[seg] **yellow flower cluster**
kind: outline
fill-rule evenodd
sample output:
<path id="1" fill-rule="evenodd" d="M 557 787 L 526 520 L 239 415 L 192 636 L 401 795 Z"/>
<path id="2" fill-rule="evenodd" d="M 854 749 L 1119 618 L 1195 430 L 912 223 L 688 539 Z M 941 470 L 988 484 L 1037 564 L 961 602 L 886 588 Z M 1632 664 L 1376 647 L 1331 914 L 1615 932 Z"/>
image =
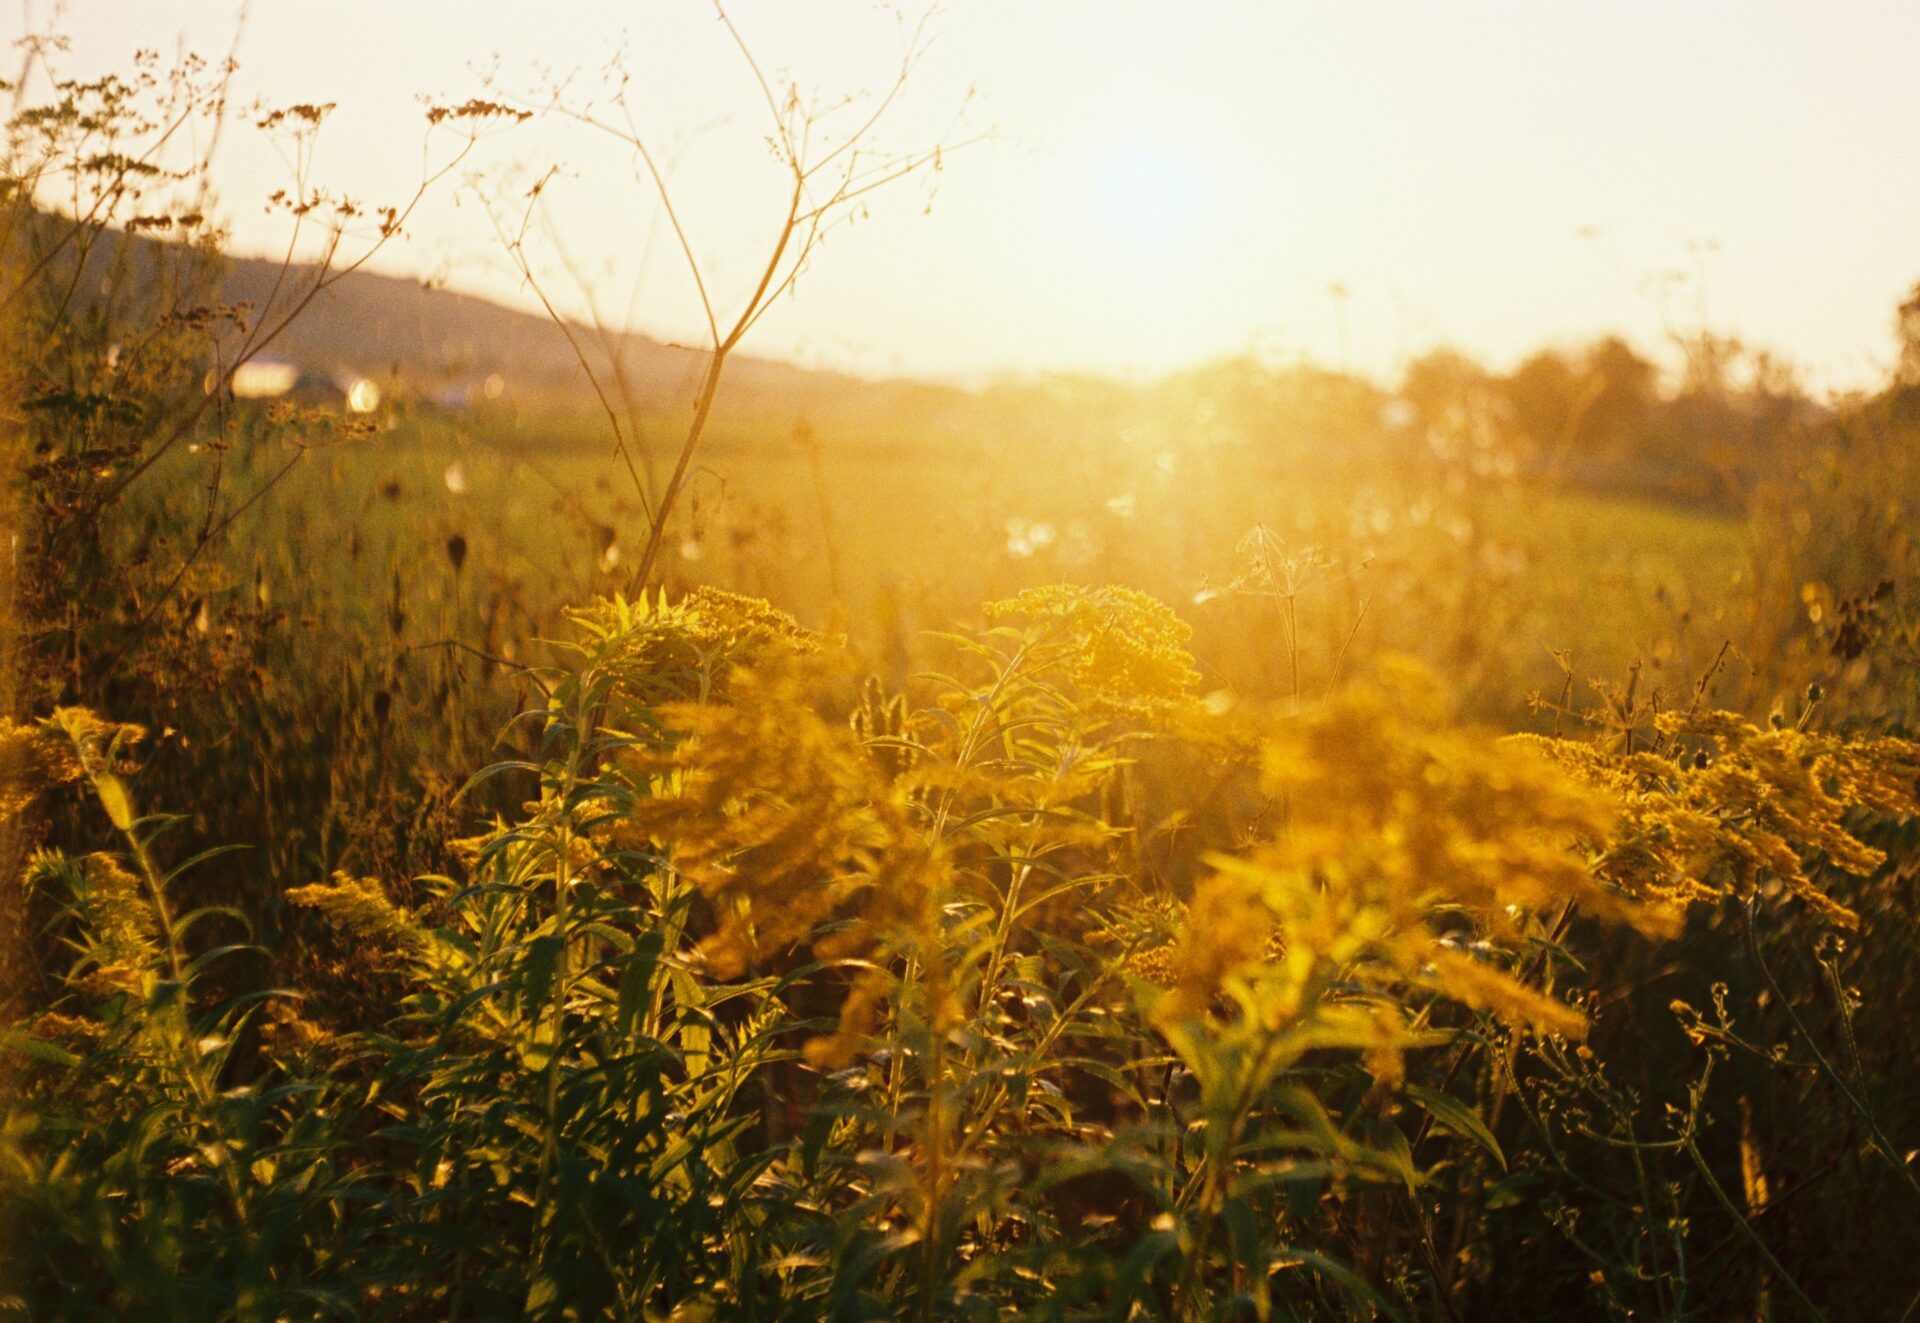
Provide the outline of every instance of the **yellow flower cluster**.
<path id="1" fill-rule="evenodd" d="M 284 898 L 292 905 L 315 910 L 352 935 L 368 943 L 374 957 L 389 958 L 420 948 L 426 939 L 412 913 L 395 904 L 376 880 L 354 877 L 342 871 L 335 871 L 330 882 L 289 889 Z"/>
<path id="2" fill-rule="evenodd" d="M 643 596 L 631 603 L 620 597 L 600 600 L 569 615 L 588 643 L 602 645 L 601 663 L 615 676 L 617 696 L 646 706 L 677 699 L 705 697 L 733 668 L 815 653 L 821 639 L 765 601 L 702 586 L 670 604 L 663 590 L 655 600 Z"/>
<path id="3" fill-rule="evenodd" d="M 159 930 L 138 879 L 109 854 L 92 854 L 76 860 L 44 849 L 30 859 L 24 876 L 28 889 L 62 892 L 81 926 L 78 941 L 81 958 L 70 984 L 85 996 L 106 999 L 120 993 L 141 994 L 148 988 L 151 975 L 162 959 Z"/>
<path id="4" fill-rule="evenodd" d="M 1094 588 L 1063 584 L 1028 589 L 1010 599 L 986 605 L 985 614 L 992 620 L 1022 620 L 1049 627 L 1049 641 L 1062 645 L 1062 664 L 1068 677 L 1093 708 L 1115 715 L 1150 717 L 1181 711 L 1192 705 L 1191 689 L 1199 678 L 1187 647 L 1192 631 L 1167 605 L 1142 592 L 1118 586 Z"/>
<path id="5" fill-rule="evenodd" d="M 803 654 L 818 650 L 820 638 L 762 598 L 752 597 L 702 585 L 691 590 L 678 605 L 688 638 L 706 648 L 737 648 L 752 645 L 771 650 Z"/>
<path id="6" fill-rule="evenodd" d="M 42 788 L 51 783 L 71 782 L 79 777 L 80 769 L 69 742 L 57 739 L 39 726 L 24 725 L 0 716 L 0 826 L 22 814 Z"/>
<path id="7" fill-rule="evenodd" d="M 56 707 L 40 728 L 50 736 L 63 737 L 77 758 L 72 779 L 77 778 L 80 767 L 93 757 L 117 756 L 122 749 L 140 742 L 146 737 L 146 729 L 136 724 L 111 721 L 83 707 Z"/>
<path id="8" fill-rule="evenodd" d="M 1829 922 L 1852 927 L 1855 914 L 1820 888 L 1806 868 L 1816 852 L 1842 872 L 1865 877 L 1880 867 L 1885 857 L 1846 829 L 1846 813 L 1857 808 L 1902 815 L 1920 811 L 1920 744 L 1887 737 L 1851 739 L 1794 729 L 1763 729 L 1730 712 L 1664 714 L 1659 720 L 1663 752 L 1613 756 L 1577 743 L 1520 737 L 1587 781 L 1620 797 L 1624 810 L 1596 868 L 1628 895 L 1677 909 L 1698 901 L 1749 895 L 1763 881 L 1774 878 Z"/>
<path id="9" fill-rule="evenodd" d="M 948 876 L 944 860 L 934 855 L 912 826 L 905 789 L 891 783 L 851 730 L 818 716 L 804 675 L 793 667 L 733 671 L 727 703 L 675 703 L 659 709 L 659 719 L 680 737 L 668 750 L 632 748 L 621 755 L 625 772 L 655 789 L 609 830 L 618 845 L 662 850 L 678 875 L 714 904 L 716 926 L 700 951 L 718 975 L 732 978 L 760 959 L 804 942 L 830 919 L 845 920 L 836 933 L 815 943 L 817 953 L 830 959 L 869 952 L 883 936 L 917 935 L 924 951 L 936 950 L 933 898 Z M 812 1050 L 822 1060 L 844 1058 L 877 1007 L 884 979 L 858 980 L 843 1012 L 841 1034 Z M 936 959 L 926 965 L 937 1002 L 945 996 Z"/>
<path id="10" fill-rule="evenodd" d="M 1577 1035 L 1585 1026 L 1579 1012 L 1509 973 L 1498 953 L 1532 934 L 1532 919 L 1570 903 L 1657 934 L 1672 930 L 1667 912 L 1634 904 L 1603 884 L 1588 867 L 1580 841 L 1606 837 L 1615 816 L 1609 796 L 1589 788 L 1543 757 L 1456 724 L 1432 680 L 1411 671 L 1386 675 L 1387 687 L 1352 690 L 1307 714 L 1275 725 L 1263 742 L 1262 785 L 1285 813 L 1280 834 L 1245 857 L 1215 857 L 1216 874 L 1199 886 L 1171 963 L 1175 977 L 1161 1013 L 1178 1018 L 1204 1014 L 1223 991 L 1258 982 L 1258 1012 L 1275 1027 L 1299 1019 L 1333 983 L 1383 992 L 1420 987 L 1545 1031 Z M 1283 950 L 1269 959 L 1268 932 L 1277 925 Z"/>
<path id="11" fill-rule="evenodd" d="M 1209 883 L 1198 887 L 1193 900 L 1173 920 L 1179 939 L 1137 952 L 1126 962 L 1128 974 L 1176 991 L 1176 999 L 1166 1008 L 1174 1014 L 1203 1011 L 1228 979 L 1256 961 L 1277 959 L 1284 950 L 1274 916 L 1251 889 Z"/>

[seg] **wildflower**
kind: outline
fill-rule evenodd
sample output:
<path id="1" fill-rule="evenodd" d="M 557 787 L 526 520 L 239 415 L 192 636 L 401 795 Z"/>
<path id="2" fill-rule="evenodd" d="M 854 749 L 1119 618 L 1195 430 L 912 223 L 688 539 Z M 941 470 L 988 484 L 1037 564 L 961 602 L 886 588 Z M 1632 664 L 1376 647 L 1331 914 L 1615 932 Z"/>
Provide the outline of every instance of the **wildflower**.
<path id="1" fill-rule="evenodd" d="M 1886 861 L 1883 853 L 1859 840 L 1846 826 L 1846 815 L 1856 807 L 1898 816 L 1920 812 L 1920 745 L 1894 738 L 1847 739 L 1781 726 L 1762 729 L 1735 713 L 1712 711 L 1662 715 L 1657 726 L 1673 755 L 1608 755 L 1574 742 L 1538 740 L 1534 744 L 1582 779 L 1618 794 L 1624 810 L 1596 865 L 1601 875 L 1628 895 L 1675 910 L 1727 896 L 1749 896 L 1772 878 L 1829 922 L 1853 927 L 1855 914 L 1816 883 L 1806 863 L 1817 851 L 1839 872 L 1868 877 Z"/>
<path id="2" fill-rule="evenodd" d="M 936 1023 L 954 1012 L 938 952 L 933 898 L 947 885 L 948 865 L 915 831 L 904 791 L 891 783 L 851 729 L 816 714 L 803 670 L 789 666 L 732 672 L 729 702 L 665 704 L 656 715 L 678 737 L 669 748 L 634 747 L 621 755 L 624 771 L 653 790 L 608 830 L 616 844 L 661 851 L 676 874 L 713 903 L 718 923 L 698 948 L 716 975 L 730 978 L 775 952 L 809 941 L 825 958 L 863 957 L 902 943 L 920 953 Z M 891 981 L 872 970 L 856 981 L 843 1008 L 841 1031 L 815 1049 L 819 1061 L 841 1060 L 867 1029 Z M 832 919 L 842 925 L 829 936 L 818 931 Z"/>
<path id="3" fill-rule="evenodd" d="M 1580 842 L 1605 838 L 1615 818 L 1612 799 L 1531 751 L 1453 724 L 1438 685 L 1419 671 L 1388 669 L 1389 687 L 1355 690 L 1269 732 L 1262 749 L 1262 788 L 1288 811 L 1281 833 L 1244 857 L 1215 857 L 1215 876 L 1202 884 L 1175 960 L 1176 996 L 1162 1004 L 1162 1016 L 1194 1015 L 1214 995 L 1237 986 L 1257 989 L 1253 1004 L 1275 1029 L 1309 1012 L 1336 982 L 1355 990 L 1425 989 L 1545 1032 L 1578 1034 L 1585 1022 L 1575 1009 L 1527 986 L 1503 966 L 1497 952 L 1527 939 L 1537 917 L 1574 901 L 1589 912 L 1657 934 L 1672 931 L 1671 917 L 1662 909 L 1638 905 L 1604 884 L 1589 867 Z M 1449 943 L 1438 924 L 1442 916 L 1465 916 L 1491 941 L 1484 956 Z M 1263 919 L 1280 934 L 1278 955 L 1265 951 Z"/>
<path id="4" fill-rule="evenodd" d="M 76 860 L 44 849 L 31 856 L 23 878 L 28 889 L 54 891 L 61 895 L 70 914 L 80 922 L 75 942 L 80 954 L 72 976 L 72 985 L 83 994 L 103 1000 L 122 993 L 142 994 L 162 959 L 158 926 L 137 879 L 109 854 L 92 854 Z"/>
<path id="5" fill-rule="evenodd" d="M 1095 589 L 1063 584 L 1029 589 L 1010 599 L 990 604 L 984 609 L 991 620 L 1022 619 L 1048 628 L 1047 640 L 1060 640 L 1062 664 L 1069 679 L 1095 707 L 1114 715 L 1150 718 L 1186 709 L 1193 701 L 1190 691 L 1199 678 L 1187 647 L 1192 631 L 1170 608 L 1147 594 L 1115 585 Z"/>
<path id="6" fill-rule="evenodd" d="M 1377 1087 L 1383 1090 L 1395 1089 L 1405 1082 L 1405 1050 L 1409 1036 L 1406 1018 L 1399 1006 L 1388 1000 L 1373 1004 L 1368 1015 L 1362 1064 L 1374 1078 Z"/>
<path id="7" fill-rule="evenodd" d="M 876 862 L 893 846 L 892 825 L 874 805 L 885 795 L 871 763 L 853 735 L 818 718 L 792 678 L 744 672 L 735 678 L 735 701 L 725 704 L 682 703 L 661 708 L 659 716 L 680 738 L 669 751 L 636 752 L 625 760 L 626 770 L 657 785 L 657 793 L 638 802 L 613 834 L 622 844 L 664 844 L 675 872 L 719 905 L 722 925 L 702 950 L 723 976 L 738 973 L 767 944 L 783 947 L 804 938 L 849 895 L 867 885 Z"/>
<path id="8" fill-rule="evenodd" d="M 1216 878 L 1200 885 L 1185 916 L 1181 939 L 1164 959 L 1174 992 L 1165 1007 L 1168 1015 L 1203 1014 L 1216 991 L 1233 972 L 1269 954 L 1269 941 L 1275 924 L 1254 894 Z"/>
<path id="9" fill-rule="evenodd" d="M 603 599 L 570 615 L 582 636 L 581 648 L 595 652 L 599 662 L 613 677 L 615 706 L 651 707 L 660 703 L 708 697 L 725 688 L 727 674 L 735 667 L 817 653 L 823 640 L 765 601 L 704 586 L 669 604 L 665 593 L 629 603 L 622 597 Z"/>
<path id="10" fill-rule="evenodd" d="M 393 956 L 421 947 L 425 938 L 412 914 L 392 902 L 376 880 L 354 877 L 342 871 L 335 871 L 330 882 L 289 889 L 285 898 L 291 905 L 317 910 L 342 929 L 370 944 L 376 958 Z"/>
<path id="11" fill-rule="evenodd" d="M 1180 974 L 1175 961 L 1177 946 L 1172 941 L 1130 954 L 1124 962 L 1125 971 L 1134 978 L 1163 987 L 1171 987 Z"/>
<path id="12" fill-rule="evenodd" d="M 0 716 L 0 825 L 22 813 L 42 787 L 50 783 L 72 782 L 80 776 L 80 768 L 69 742 L 53 738 L 44 728 L 24 725 Z"/>

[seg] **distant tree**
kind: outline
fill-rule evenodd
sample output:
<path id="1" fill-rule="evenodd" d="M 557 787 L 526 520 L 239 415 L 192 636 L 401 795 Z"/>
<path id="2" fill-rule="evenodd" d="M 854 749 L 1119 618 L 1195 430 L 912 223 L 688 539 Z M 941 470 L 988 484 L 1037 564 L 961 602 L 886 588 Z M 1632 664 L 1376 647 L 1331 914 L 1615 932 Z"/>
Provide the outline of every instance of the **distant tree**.
<path id="1" fill-rule="evenodd" d="M 1920 386 L 1920 283 L 1916 283 L 1906 298 L 1898 307 L 1896 315 L 1896 331 L 1898 343 L 1898 360 L 1896 368 L 1895 384 L 1904 387 Z"/>
<path id="2" fill-rule="evenodd" d="M 1592 343 L 1583 354 L 1581 367 L 1594 392 L 1581 423 L 1583 450 L 1595 456 L 1620 461 L 1644 454 L 1649 447 L 1658 397 L 1658 369 L 1620 337 L 1610 335 Z"/>
<path id="3" fill-rule="evenodd" d="M 1583 373 L 1555 350 L 1540 350 L 1525 360 L 1502 382 L 1502 390 L 1518 428 L 1529 439 L 1535 453 L 1557 459 L 1571 449 L 1583 417 L 1594 393 L 1590 374 Z"/>
<path id="4" fill-rule="evenodd" d="M 1450 348 L 1440 348 L 1426 354 L 1410 363 L 1405 370 L 1399 393 L 1419 414 L 1423 422 L 1433 425 L 1460 408 L 1470 396 L 1489 387 L 1492 379 L 1482 366 L 1467 356 Z"/>
<path id="5" fill-rule="evenodd" d="M 1416 415 L 1418 434 L 1427 449 L 1445 465 L 1462 467 L 1479 475 L 1513 476 L 1528 462 L 1528 440 L 1517 427 L 1501 381 L 1471 359 L 1451 349 L 1438 349 L 1409 364 L 1403 378 L 1400 394 Z"/>
<path id="6" fill-rule="evenodd" d="M 1292 419 L 1299 435 L 1311 441 L 1334 442 L 1351 452 L 1374 434 L 1380 420 L 1383 400 L 1378 388 L 1365 379 L 1343 371 L 1330 371 L 1302 363 L 1286 367 L 1273 374 L 1271 390 L 1283 415 Z"/>

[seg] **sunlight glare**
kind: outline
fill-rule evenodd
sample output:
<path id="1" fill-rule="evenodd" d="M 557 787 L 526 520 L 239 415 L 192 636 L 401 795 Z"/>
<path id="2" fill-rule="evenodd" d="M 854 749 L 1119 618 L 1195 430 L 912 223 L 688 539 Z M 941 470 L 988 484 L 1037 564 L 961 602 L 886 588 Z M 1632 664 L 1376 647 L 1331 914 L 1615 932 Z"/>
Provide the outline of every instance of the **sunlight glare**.
<path id="1" fill-rule="evenodd" d="M 1187 162 L 1162 148 L 1131 146 L 1109 156 L 1100 166 L 1097 195 L 1104 223 L 1115 237 L 1140 244 L 1169 238 L 1194 210 L 1195 180 Z"/>

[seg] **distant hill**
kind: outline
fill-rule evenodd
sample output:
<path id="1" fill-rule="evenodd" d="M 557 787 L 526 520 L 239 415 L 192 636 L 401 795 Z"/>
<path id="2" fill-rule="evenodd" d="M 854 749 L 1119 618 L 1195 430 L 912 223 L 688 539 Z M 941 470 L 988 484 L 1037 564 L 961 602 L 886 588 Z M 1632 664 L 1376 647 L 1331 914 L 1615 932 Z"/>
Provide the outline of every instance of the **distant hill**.
<path id="1" fill-rule="evenodd" d="M 547 317 L 421 282 L 362 270 L 336 276 L 258 356 L 294 364 L 307 378 L 365 378 L 431 399 L 455 399 L 495 376 L 520 403 L 591 406 L 590 384 L 565 330 Z M 965 413 L 972 395 L 954 388 L 911 381 L 869 381 L 842 373 L 811 370 L 744 352 L 730 356 L 716 419 L 789 429 L 802 420 L 839 431 L 877 426 L 891 429 L 910 407 L 935 433 L 943 429 L 933 418 Z M 172 307 L 209 300 L 209 293 L 185 293 L 182 282 L 193 267 L 180 244 L 166 238 L 107 229 L 87 247 L 83 270 L 68 270 L 78 250 L 66 240 L 75 222 L 52 213 L 39 214 L 43 233 L 28 242 L 57 254 L 51 286 L 72 289 L 83 304 L 114 289 L 139 289 L 158 314 Z M 573 326 L 574 339 L 610 388 L 615 360 L 639 410 L 657 415 L 689 403 L 707 363 L 706 352 L 637 334 L 602 337 L 588 327 Z M 311 291 L 320 273 L 316 266 L 228 255 L 215 302 L 250 305 L 253 327 L 279 320 Z"/>
<path id="2" fill-rule="evenodd" d="M 336 278 L 265 352 L 322 374 L 397 378 L 423 389 L 498 375 L 518 394 L 575 394 L 588 384 L 566 333 L 549 318 L 408 279 L 358 271 Z M 650 408 L 668 408 L 689 399 L 706 364 L 706 353 L 635 334 L 614 336 L 607 345 L 588 328 L 574 327 L 575 335 L 599 372 L 618 354 L 635 395 Z M 756 413 L 886 388 L 844 374 L 814 371 L 745 353 L 729 360 L 724 389 L 731 410 Z M 253 304 L 256 320 L 289 307 L 314 282 L 315 267 L 295 267 L 282 278 L 281 263 L 267 259 L 233 258 L 221 288 L 223 300 Z"/>

